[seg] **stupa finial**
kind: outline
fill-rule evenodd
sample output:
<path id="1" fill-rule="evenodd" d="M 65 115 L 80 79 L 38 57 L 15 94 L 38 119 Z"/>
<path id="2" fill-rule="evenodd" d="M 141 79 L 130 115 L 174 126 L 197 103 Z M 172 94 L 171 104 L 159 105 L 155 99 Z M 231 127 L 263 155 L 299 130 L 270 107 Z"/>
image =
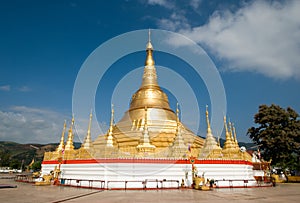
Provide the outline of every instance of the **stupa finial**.
<path id="1" fill-rule="evenodd" d="M 231 138 L 230 133 L 228 129 L 226 118 L 226 116 L 224 116 L 224 120 L 225 134 L 226 141 L 229 142 L 231 141 Z"/>
<path id="2" fill-rule="evenodd" d="M 233 129 L 231 121 L 230 123 L 230 118 L 228 123 L 229 127 L 229 132 L 231 140 L 234 141 L 234 136 L 233 138 L 234 134 L 233 136 Z"/>
<path id="3" fill-rule="evenodd" d="M 145 66 L 154 66 L 155 63 L 153 57 L 153 47 L 151 43 L 151 33 L 149 28 L 148 35 L 148 42 L 146 46 L 146 50 L 147 54 L 145 64 Z"/>
<path id="4" fill-rule="evenodd" d="M 207 128 L 207 133 L 210 134 L 212 133 L 209 119 L 208 105 L 206 105 L 206 114 Z"/>
<path id="5" fill-rule="evenodd" d="M 109 132 L 112 132 L 113 128 L 114 116 L 114 106 L 115 105 L 111 104 L 111 116 L 110 125 Z"/>
<path id="6" fill-rule="evenodd" d="M 72 132 L 73 131 L 74 121 L 74 115 L 73 113 L 70 127 L 69 132 Z"/>
<path id="7" fill-rule="evenodd" d="M 228 130 L 227 125 L 226 117 L 225 115 L 223 119 L 224 121 L 225 133 L 228 134 Z"/>
<path id="8" fill-rule="evenodd" d="M 91 133 L 91 129 L 92 117 L 92 110 L 91 110 L 89 118 L 88 130 L 87 134 L 88 134 L 89 137 Z"/>
<path id="9" fill-rule="evenodd" d="M 84 143 L 82 145 L 83 148 L 88 149 L 90 150 L 92 145 L 91 136 L 91 132 L 92 116 L 92 108 L 90 114 L 89 118 L 89 122 L 88 127 L 87 134 L 85 138 Z"/>
<path id="10" fill-rule="evenodd" d="M 72 121 L 70 127 L 68 135 L 68 139 L 65 147 L 65 150 L 72 150 L 74 149 L 73 140 L 73 134 L 74 118 L 74 114 L 72 117 Z"/>
<path id="11" fill-rule="evenodd" d="M 177 123 L 177 125 L 180 121 L 179 114 L 180 113 L 179 106 L 178 102 L 177 101 L 176 109 Z"/>
<path id="12" fill-rule="evenodd" d="M 64 139 L 66 128 L 66 121 L 65 119 L 64 124 L 61 137 L 60 143 L 56 150 L 57 152 L 58 150 L 58 152 L 63 150 L 65 146 L 64 143 Z"/>
<path id="13" fill-rule="evenodd" d="M 181 133 L 181 126 L 179 113 L 180 113 L 179 109 L 179 105 L 177 102 L 176 109 L 176 121 L 177 125 L 176 126 L 176 132 L 174 142 L 172 148 L 172 156 L 174 156 L 183 157 L 186 151 L 186 147 L 184 141 L 184 140 Z"/>
<path id="14" fill-rule="evenodd" d="M 150 144 L 150 139 L 148 129 L 147 119 L 148 115 L 147 110 L 147 106 L 145 106 L 145 110 L 144 123 L 144 128 L 140 142 L 140 143 L 137 147 L 137 149 L 141 152 L 152 152 L 154 151 L 156 147 L 154 145 Z"/>
<path id="15" fill-rule="evenodd" d="M 239 145 L 238 144 L 236 132 L 236 128 L 235 130 L 234 123 L 233 125 L 232 123 L 233 127 L 234 140 L 235 144 Z"/>
<path id="16" fill-rule="evenodd" d="M 114 114 L 114 106 L 115 105 L 111 104 L 111 117 L 109 130 L 107 139 L 107 143 L 106 146 L 109 147 L 113 147 L 113 130 Z"/>
<path id="17" fill-rule="evenodd" d="M 177 101 L 176 110 L 176 133 L 177 135 L 180 134 L 180 119 L 179 112 L 180 114 L 179 105 Z"/>
<path id="18" fill-rule="evenodd" d="M 149 50 L 153 50 L 153 47 L 151 43 L 151 31 L 149 28 L 148 33 L 148 42 L 146 46 L 146 47 L 147 52 Z"/>
<path id="19" fill-rule="evenodd" d="M 228 129 L 225 115 L 224 117 L 224 119 L 225 133 L 226 137 L 224 138 L 226 139 L 224 145 L 224 149 L 234 148 L 234 143 L 232 137 L 232 129 L 230 121 L 229 124 L 229 129 Z"/>

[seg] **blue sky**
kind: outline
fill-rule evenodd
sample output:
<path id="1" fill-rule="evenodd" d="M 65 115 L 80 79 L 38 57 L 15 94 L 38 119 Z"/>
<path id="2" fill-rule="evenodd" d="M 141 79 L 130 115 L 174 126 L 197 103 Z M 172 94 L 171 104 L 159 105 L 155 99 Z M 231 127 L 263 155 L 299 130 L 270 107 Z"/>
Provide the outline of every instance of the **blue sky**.
<path id="1" fill-rule="evenodd" d="M 214 1 L 195 0 L 187 1 L 149 0 L 105 1 L 17 1 L 2 2 L 0 9 L 0 135 L 0 139 L 25 143 L 39 143 L 58 142 L 65 118 L 69 125 L 72 112 L 72 96 L 75 80 L 82 65 L 89 55 L 101 44 L 121 34 L 142 29 L 162 29 L 182 34 L 191 39 L 204 49 L 216 66 L 221 76 L 226 91 L 227 107 L 227 114 L 235 124 L 239 141 L 249 141 L 246 135 L 247 129 L 254 125 L 253 118 L 260 104 L 277 104 L 285 108 L 289 106 L 300 113 L 300 96 L 299 92 L 300 76 L 300 3 L 296 1 Z M 99 85 L 96 100 L 97 122 L 105 131 L 109 122 L 111 95 L 120 78 L 144 64 L 145 52 L 130 55 L 117 62 L 109 70 Z M 209 95 L 201 78 L 194 77 L 191 72 L 183 71 L 185 78 L 195 87 L 200 109 L 200 135 L 205 136 L 206 125 L 203 119 L 206 104 L 210 105 Z M 156 65 L 168 66 L 172 69 L 185 66 L 185 64 L 166 54 L 155 52 Z M 80 127 L 77 131 L 79 138 L 85 137 L 86 129 Z M 121 115 L 128 109 L 119 108 L 120 104 L 115 104 L 117 113 Z M 170 96 L 171 106 L 175 110 L 176 95 Z M 102 132 L 95 128 L 92 132 L 94 139 Z M 76 121 L 86 124 L 90 112 L 86 112 L 86 119 Z M 192 118 L 184 118 L 183 123 L 191 123 Z M 182 46 L 180 40 L 173 45 Z M 140 77 L 135 82 L 140 85 Z M 155 41 L 152 42 L 155 50 Z"/>

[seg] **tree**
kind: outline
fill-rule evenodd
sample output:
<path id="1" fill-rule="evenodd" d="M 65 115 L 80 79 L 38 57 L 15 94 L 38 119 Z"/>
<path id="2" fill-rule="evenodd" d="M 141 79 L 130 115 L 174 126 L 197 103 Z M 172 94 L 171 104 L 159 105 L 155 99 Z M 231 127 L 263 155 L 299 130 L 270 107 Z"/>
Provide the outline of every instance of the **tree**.
<path id="1" fill-rule="evenodd" d="M 10 168 L 13 169 L 20 169 L 21 165 L 21 162 L 19 160 L 15 159 L 11 159 L 9 165 Z"/>
<path id="2" fill-rule="evenodd" d="M 259 111 L 254 117 L 254 122 L 259 126 L 249 128 L 247 134 L 259 147 L 261 152 L 262 157 L 266 160 L 272 160 L 271 164 L 273 165 L 282 167 L 284 169 L 300 169 L 300 125 L 299 114 L 289 107 L 286 110 L 277 105 L 272 104 L 271 106 L 263 105 L 259 106 Z"/>
<path id="3" fill-rule="evenodd" d="M 9 166 L 10 158 L 11 156 L 9 152 L 2 150 L 0 150 L 0 167 L 7 167 Z"/>
<path id="4" fill-rule="evenodd" d="M 31 167 L 32 170 L 35 171 L 39 171 L 41 168 L 41 162 L 39 161 L 37 161 L 33 163 Z"/>

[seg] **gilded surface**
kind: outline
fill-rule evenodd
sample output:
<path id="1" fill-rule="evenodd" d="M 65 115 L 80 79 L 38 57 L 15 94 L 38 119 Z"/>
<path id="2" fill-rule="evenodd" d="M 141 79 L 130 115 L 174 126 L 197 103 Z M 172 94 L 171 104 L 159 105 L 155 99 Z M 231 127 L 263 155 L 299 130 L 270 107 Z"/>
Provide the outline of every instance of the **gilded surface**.
<path id="1" fill-rule="evenodd" d="M 195 134 L 180 122 L 177 109 L 177 115 L 170 107 L 167 95 L 162 91 L 157 82 L 157 77 L 154 59 L 153 58 L 153 47 L 149 38 L 146 48 L 146 57 L 144 71 L 141 86 L 132 97 L 129 109 L 118 123 L 114 124 L 113 119 L 114 111 L 112 107 L 112 112 L 109 130 L 105 135 L 100 135 L 93 141 L 91 141 L 90 126 L 92 115 L 90 115 L 90 121 L 87 134 L 85 140 L 80 149 L 74 150 L 73 139 L 73 133 L 74 117 L 68 134 L 68 139 L 64 147 L 64 138 L 65 124 L 62 135 L 61 142 L 56 151 L 45 153 L 44 160 L 57 160 L 59 157 L 65 160 L 72 159 L 107 158 L 145 158 L 149 157 L 156 158 L 187 158 L 192 157 L 203 158 L 248 159 L 249 158 L 245 152 L 241 152 L 236 139 L 235 130 L 232 125 L 228 131 L 226 120 L 224 119 L 226 131 L 226 140 L 223 150 L 213 136 L 208 117 L 208 111 L 206 111 L 207 121 L 207 134 L 205 140 Z"/>

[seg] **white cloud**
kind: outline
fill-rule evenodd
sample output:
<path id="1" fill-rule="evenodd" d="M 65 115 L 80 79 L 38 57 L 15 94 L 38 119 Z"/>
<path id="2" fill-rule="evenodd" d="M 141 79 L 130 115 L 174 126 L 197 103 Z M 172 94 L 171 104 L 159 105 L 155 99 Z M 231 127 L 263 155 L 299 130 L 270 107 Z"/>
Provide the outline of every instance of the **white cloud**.
<path id="1" fill-rule="evenodd" d="M 44 109 L 34 108 L 23 106 L 13 106 L 7 111 L 0 111 L 0 141 L 14 141 L 20 143 L 58 143 L 60 140 L 63 127 L 64 120 L 67 119 L 67 129 L 65 135 L 65 141 L 67 138 L 67 132 L 69 128 L 71 121 L 70 116 L 66 116 L 58 112 L 53 111 Z M 87 112 L 87 116 L 85 119 L 81 119 L 75 120 L 75 124 L 78 122 L 82 128 L 77 126 L 76 132 L 74 137 L 74 141 L 81 142 L 86 135 L 87 131 L 89 117 Z M 99 134 L 97 126 L 97 121 L 93 120 L 91 131 L 93 141 Z M 102 129 L 108 130 L 105 123 L 100 123 Z"/>
<path id="2" fill-rule="evenodd" d="M 32 108 L 27 107 L 23 106 L 15 106 L 10 109 L 10 111 L 0 111 L 0 120 L 2 121 L 0 124 L 0 140 L 13 141 L 23 143 L 40 143 L 57 142 L 57 137 L 59 137 L 60 132 L 63 125 L 63 116 L 58 113 L 52 111 Z"/>
<path id="3" fill-rule="evenodd" d="M 10 91 L 11 88 L 10 85 L 2 85 L 4 86 L 0 86 L 0 91 Z"/>
<path id="4" fill-rule="evenodd" d="M 300 60 L 299 56 L 300 52 L 300 12 L 300 1 L 290 1 L 286 4 L 272 3 L 267 3 L 263 1 L 257 1 L 250 5 L 241 9 L 234 13 L 228 11 L 220 13 L 216 12 L 210 19 L 207 25 L 194 28 L 191 30 L 182 31 L 188 36 L 197 42 L 203 43 L 219 57 L 228 61 L 229 65 L 228 69 L 240 71 L 251 71 L 258 72 L 270 77 L 286 79 L 291 77 L 300 78 Z"/>
<path id="5" fill-rule="evenodd" d="M 190 25 L 189 25 L 188 21 L 184 15 L 184 13 L 179 11 L 176 12 L 173 12 L 169 18 L 163 18 L 158 20 L 157 23 L 159 27 L 167 30 L 171 30 L 174 31 L 178 29 L 179 26 L 182 29 L 190 29 Z"/>
<path id="6" fill-rule="evenodd" d="M 245 71 L 256 72 L 272 78 L 283 79 L 295 78 L 300 79 L 300 8 L 300 1 L 286 1 L 282 2 L 272 1 L 254 1 L 233 12 L 229 10 L 215 11 L 206 24 L 189 28 L 187 27 L 188 21 L 176 21 L 172 20 L 172 16 L 157 23 L 160 27 L 164 26 L 169 29 L 177 31 L 187 36 L 196 42 L 203 45 L 224 62 L 227 62 L 225 66 L 225 70 L 236 71 Z M 172 42 L 176 41 L 177 46 L 183 45 L 178 41 L 173 39 Z"/>
<path id="7" fill-rule="evenodd" d="M 190 29 L 190 26 L 188 22 L 188 19 L 185 17 L 186 11 L 177 6 L 174 2 L 163 0 L 148 0 L 148 4 L 151 5 L 158 5 L 163 7 L 167 9 L 169 11 L 166 13 L 171 13 L 170 16 L 164 17 L 159 19 L 155 18 L 159 27 L 163 29 L 175 31 L 179 28 L 182 29 Z M 195 7 L 198 7 L 198 0 L 195 0 L 194 3 L 190 2 L 193 9 L 195 9 Z"/>
<path id="8" fill-rule="evenodd" d="M 171 3 L 171 1 L 165 0 L 149 0 L 146 2 L 150 5 L 157 5 L 170 9 L 174 7 L 174 4 Z"/>
<path id="9" fill-rule="evenodd" d="M 18 88 L 11 87 L 11 85 L 2 85 L 4 86 L 0 86 L 0 91 L 8 91 L 6 92 L 13 90 L 11 89 L 16 90 L 20 92 L 29 92 L 33 90 L 29 87 L 27 86 L 16 87 Z"/>

